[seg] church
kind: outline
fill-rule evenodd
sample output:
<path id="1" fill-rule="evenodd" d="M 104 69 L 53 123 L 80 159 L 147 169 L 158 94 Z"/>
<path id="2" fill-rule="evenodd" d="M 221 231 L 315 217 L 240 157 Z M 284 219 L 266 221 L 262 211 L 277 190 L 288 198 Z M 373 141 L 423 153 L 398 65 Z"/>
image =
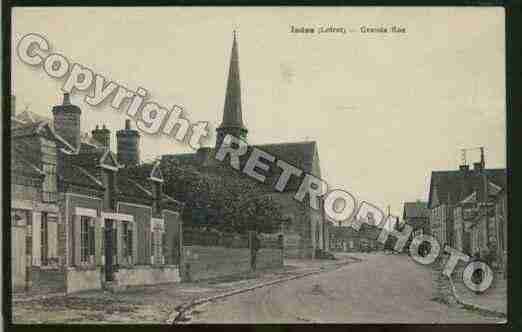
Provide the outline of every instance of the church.
<path id="1" fill-rule="evenodd" d="M 284 247 L 285 257 L 292 258 L 315 258 L 317 250 L 328 250 L 328 222 L 325 217 L 322 202 L 319 210 L 314 210 L 305 202 L 299 202 L 293 198 L 306 173 L 320 178 L 321 174 L 318 147 L 316 141 L 302 141 L 300 142 L 288 142 L 273 144 L 249 145 L 249 149 L 256 147 L 302 170 L 302 176 L 292 178 L 283 192 L 277 192 L 273 188 L 282 171 L 272 161 L 269 172 L 263 172 L 267 179 L 264 184 L 258 184 L 264 188 L 262 196 L 269 195 L 282 206 L 285 222 L 281 230 L 284 235 Z M 215 147 L 202 147 L 194 153 L 187 153 L 163 155 L 161 160 L 162 164 L 173 163 L 182 167 L 192 166 L 209 172 L 228 167 L 215 158 L 215 153 L 221 145 L 225 137 L 230 134 L 247 142 L 249 131 L 243 120 L 238 44 L 235 32 L 234 32 L 226 90 L 222 122 L 216 130 L 217 135 Z M 231 181 L 236 181 L 237 173 L 220 172 L 221 176 L 225 176 Z M 244 167 L 249 153 L 240 157 L 240 164 Z"/>

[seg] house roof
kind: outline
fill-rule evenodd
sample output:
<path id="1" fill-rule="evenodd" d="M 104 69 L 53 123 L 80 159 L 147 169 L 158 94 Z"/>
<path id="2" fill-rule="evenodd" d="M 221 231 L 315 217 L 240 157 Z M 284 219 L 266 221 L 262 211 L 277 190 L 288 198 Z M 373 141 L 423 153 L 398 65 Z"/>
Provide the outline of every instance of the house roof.
<path id="1" fill-rule="evenodd" d="M 53 136 L 71 152 L 75 150 L 66 140 L 56 133 L 54 126 L 54 122 L 51 118 L 43 116 L 28 110 L 26 110 L 11 119 L 11 133 L 12 137 L 16 137 L 27 136 L 37 134 L 43 134 L 44 130 L 48 128 Z M 81 133 L 80 137 L 81 145 L 82 143 L 80 150 L 103 147 L 104 146 L 87 133 Z"/>
<path id="2" fill-rule="evenodd" d="M 491 182 L 488 182 L 488 195 L 491 196 L 495 196 L 504 191 L 504 188 L 498 186 Z M 478 201 L 477 196 L 478 198 L 477 191 L 473 191 L 472 193 L 459 202 L 460 204 L 475 203 Z"/>
<path id="3" fill-rule="evenodd" d="M 96 189 L 101 190 L 105 189 L 105 188 L 101 180 L 94 174 L 82 167 L 77 165 L 68 165 L 64 170 L 61 176 L 62 181 L 80 186 L 85 186 Z"/>
<path id="4" fill-rule="evenodd" d="M 153 187 L 151 181 L 162 182 L 163 177 L 158 163 L 147 163 L 134 167 L 122 168 L 114 153 L 97 141 L 87 133 L 81 133 L 80 147 L 77 151 L 70 144 L 54 131 L 53 120 L 30 111 L 26 110 L 12 118 L 11 125 L 13 138 L 35 135 L 45 135 L 54 140 L 60 145 L 66 148 L 67 161 L 62 174 L 57 174 L 61 180 L 72 184 L 103 190 L 104 186 L 99 168 L 103 167 L 116 171 L 116 187 L 120 194 L 142 199 L 151 199 Z M 40 162 L 38 158 L 39 154 L 35 152 L 36 147 L 29 144 L 22 139 L 13 139 L 12 144 L 13 154 L 11 171 L 18 171 L 23 170 L 34 176 L 43 176 L 44 172 L 36 166 Z M 181 208 L 184 204 L 163 193 L 161 202 L 170 207 Z M 75 111 L 80 110 L 76 106 L 68 104 L 66 106 Z"/>
<path id="5" fill-rule="evenodd" d="M 120 193 L 134 195 L 134 197 L 138 197 L 150 199 L 153 198 L 153 182 L 162 183 L 163 179 L 160 168 L 160 164 L 159 160 L 154 162 L 146 163 L 139 165 L 121 168 L 118 173 L 118 189 Z M 162 202 L 166 204 L 172 205 L 178 208 L 183 207 L 182 203 L 165 194 L 162 194 Z"/>
<path id="6" fill-rule="evenodd" d="M 484 195 L 483 176 L 484 173 L 489 182 L 497 187 L 504 188 L 507 183 L 507 174 L 506 169 L 486 169 L 481 173 L 471 170 L 433 171 L 431 175 L 429 195 L 428 208 L 432 208 L 439 204 L 456 204 L 468 196 L 473 192 L 476 191 L 480 201 Z"/>
<path id="7" fill-rule="evenodd" d="M 417 202 L 405 202 L 404 204 L 403 217 L 404 220 L 410 218 L 424 218 L 428 217 L 428 215 L 427 202 L 415 201 Z"/>
<path id="8" fill-rule="evenodd" d="M 37 166 L 31 162 L 25 159 L 22 154 L 16 153 L 11 155 L 11 173 L 22 174 L 29 177 L 34 178 L 40 178 L 44 177 L 44 172 Z"/>

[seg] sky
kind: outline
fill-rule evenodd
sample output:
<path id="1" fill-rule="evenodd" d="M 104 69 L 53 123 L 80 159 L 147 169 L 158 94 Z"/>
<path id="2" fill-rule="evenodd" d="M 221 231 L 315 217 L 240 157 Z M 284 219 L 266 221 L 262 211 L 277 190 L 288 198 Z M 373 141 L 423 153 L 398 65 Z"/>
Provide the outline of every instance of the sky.
<path id="1" fill-rule="evenodd" d="M 237 30 L 244 121 L 249 131 L 248 143 L 259 144 L 315 140 L 318 145 L 322 176 L 330 187 L 347 190 L 359 200 L 366 200 L 385 209 L 389 205 L 393 214 L 401 216 L 404 201 L 427 200 L 431 171 L 459 169 L 462 148 L 485 147 L 486 168 L 506 167 L 505 118 L 505 64 L 504 9 L 491 7 L 406 8 L 335 7 L 178 7 L 113 8 L 109 7 L 25 8 L 13 9 L 12 88 L 19 111 L 27 107 L 34 112 L 51 118 L 52 105 L 61 104 L 64 79 L 51 78 L 39 67 L 32 67 L 22 62 L 16 54 L 16 44 L 27 33 L 37 33 L 46 37 L 53 51 L 131 89 L 146 88 L 149 99 L 169 108 L 180 104 L 190 122 L 210 121 L 212 135 L 205 145 L 214 145 L 213 129 L 219 125 L 222 116 L 233 29 Z M 87 92 L 73 92 L 70 100 L 82 109 L 82 130 L 89 132 L 97 125 L 105 124 L 112 132 L 112 146 L 115 151 L 115 132 L 123 127 L 127 115 L 108 106 L 91 107 L 83 101 Z M 171 137 L 142 134 L 142 160 L 161 155 L 193 151 L 184 143 L 178 143 Z M 344 27 L 348 33 L 299 34 L 289 32 L 292 27 Z M 405 28 L 405 33 L 361 33 L 361 27 L 389 27 L 393 25 Z M 479 160 L 479 152 L 467 152 L 468 164 Z"/>

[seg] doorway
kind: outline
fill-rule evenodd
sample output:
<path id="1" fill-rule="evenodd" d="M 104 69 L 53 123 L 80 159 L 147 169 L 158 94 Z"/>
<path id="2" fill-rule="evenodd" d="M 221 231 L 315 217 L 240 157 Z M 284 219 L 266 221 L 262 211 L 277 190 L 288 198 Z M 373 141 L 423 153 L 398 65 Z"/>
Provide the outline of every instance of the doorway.
<path id="1" fill-rule="evenodd" d="M 105 258 L 105 264 L 104 268 L 105 272 L 105 281 L 114 281 L 114 274 L 115 256 L 117 245 L 115 242 L 116 236 L 116 232 L 114 220 L 106 219 L 105 221 L 104 234 L 105 250 L 104 254 Z"/>

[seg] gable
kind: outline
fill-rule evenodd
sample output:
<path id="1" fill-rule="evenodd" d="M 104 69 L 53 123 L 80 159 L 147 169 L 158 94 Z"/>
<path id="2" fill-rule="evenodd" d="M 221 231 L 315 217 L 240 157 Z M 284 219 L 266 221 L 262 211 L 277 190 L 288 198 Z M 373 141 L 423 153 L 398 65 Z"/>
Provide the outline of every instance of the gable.
<path id="1" fill-rule="evenodd" d="M 101 158 L 100 161 L 100 166 L 104 168 L 106 168 L 110 170 L 117 171 L 120 166 L 117 161 L 116 156 L 109 150 L 107 150 Z"/>
<path id="2" fill-rule="evenodd" d="M 151 171 L 150 175 L 150 179 L 154 181 L 161 182 L 163 182 L 164 181 L 160 166 L 160 162 L 156 162 Z"/>

